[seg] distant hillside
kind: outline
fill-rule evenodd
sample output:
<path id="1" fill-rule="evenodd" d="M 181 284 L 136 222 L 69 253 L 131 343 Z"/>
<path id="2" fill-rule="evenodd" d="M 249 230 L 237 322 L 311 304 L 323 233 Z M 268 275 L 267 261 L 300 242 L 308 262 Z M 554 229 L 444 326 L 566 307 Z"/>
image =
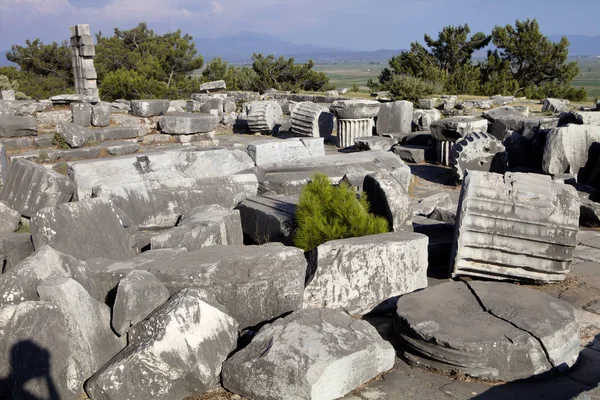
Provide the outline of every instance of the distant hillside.
<path id="1" fill-rule="evenodd" d="M 338 48 L 331 48 L 314 45 L 295 44 L 279 38 L 264 34 L 249 32 L 242 32 L 234 35 L 211 38 L 194 39 L 199 53 L 208 61 L 216 57 L 220 57 L 231 63 L 245 63 L 250 62 L 253 53 L 272 54 L 276 56 L 294 57 L 298 61 L 305 61 L 311 58 L 316 62 L 372 60 L 389 59 L 393 55 L 398 54 L 401 50 L 381 50 L 370 52 L 349 50 Z"/>
<path id="2" fill-rule="evenodd" d="M 557 42 L 561 40 L 562 36 L 566 36 L 570 43 L 569 50 L 569 56 L 573 57 L 584 56 L 600 56 L 600 36 L 571 35 L 550 35 L 549 38 L 553 41 Z"/>

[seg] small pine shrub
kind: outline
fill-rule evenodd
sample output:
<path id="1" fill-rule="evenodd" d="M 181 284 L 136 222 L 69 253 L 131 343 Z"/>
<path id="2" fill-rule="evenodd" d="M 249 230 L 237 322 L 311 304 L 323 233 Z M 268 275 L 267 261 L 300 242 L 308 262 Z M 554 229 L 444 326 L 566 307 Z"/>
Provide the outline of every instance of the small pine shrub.
<path id="1" fill-rule="evenodd" d="M 316 174 L 303 190 L 300 196 L 296 211 L 296 219 L 298 227 L 294 240 L 294 245 L 306 251 L 311 250 L 328 241 L 388 232 L 388 220 L 369 213 L 370 206 L 364 194 L 357 198 L 357 192 L 346 182 L 341 182 L 339 186 L 331 185 L 328 177 L 323 174 Z"/>
<path id="2" fill-rule="evenodd" d="M 59 148 L 64 149 L 69 149 L 70 147 L 63 136 L 60 133 L 56 132 L 53 137 L 52 142 L 52 144 Z"/>
<path id="3" fill-rule="evenodd" d="M 359 92 L 360 90 L 359 86 L 357 84 L 353 84 L 350 90 L 352 92 Z"/>

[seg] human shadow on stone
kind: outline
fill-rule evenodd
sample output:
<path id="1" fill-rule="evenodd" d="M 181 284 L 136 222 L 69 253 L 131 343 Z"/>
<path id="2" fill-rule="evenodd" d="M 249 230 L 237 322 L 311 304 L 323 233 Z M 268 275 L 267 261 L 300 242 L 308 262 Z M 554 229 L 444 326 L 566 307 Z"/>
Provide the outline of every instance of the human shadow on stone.
<path id="1" fill-rule="evenodd" d="M 425 164 L 408 164 L 412 174 L 424 180 L 432 183 L 441 184 L 447 186 L 456 187 L 456 181 L 451 169 L 439 165 Z"/>
<path id="2" fill-rule="evenodd" d="M 480 400 L 513 399 L 518 400 L 533 399 L 558 400 L 575 398 L 579 395 L 597 388 L 600 383 L 600 335 L 597 335 L 593 344 L 586 347 L 580 352 L 577 363 L 569 369 L 563 372 L 550 372 L 529 379 L 511 382 L 502 385 L 494 386 L 473 398 Z"/>
<path id="3" fill-rule="evenodd" d="M 50 373 L 51 355 L 49 351 L 40 347 L 32 341 L 26 340 L 13 345 L 10 351 L 10 371 L 8 376 L 0 380 L 0 398 L 4 399 L 25 400 L 59 400 L 61 399 Z M 44 391 L 46 396 L 41 396 L 31 393 L 27 388 L 29 382 L 35 380 L 39 382 L 35 387 Z"/>

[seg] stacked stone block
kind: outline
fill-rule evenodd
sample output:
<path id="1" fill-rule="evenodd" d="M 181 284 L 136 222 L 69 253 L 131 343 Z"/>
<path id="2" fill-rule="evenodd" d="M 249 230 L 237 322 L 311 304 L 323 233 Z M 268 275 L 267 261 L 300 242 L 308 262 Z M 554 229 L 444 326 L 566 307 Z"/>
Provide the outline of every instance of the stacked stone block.
<path id="1" fill-rule="evenodd" d="M 97 81 L 96 83 L 97 75 L 94 65 L 93 59 L 95 55 L 95 46 L 90 32 L 90 28 L 88 24 L 80 24 L 71 27 L 71 40 L 72 62 L 76 93 L 84 95 L 98 97 Z"/>

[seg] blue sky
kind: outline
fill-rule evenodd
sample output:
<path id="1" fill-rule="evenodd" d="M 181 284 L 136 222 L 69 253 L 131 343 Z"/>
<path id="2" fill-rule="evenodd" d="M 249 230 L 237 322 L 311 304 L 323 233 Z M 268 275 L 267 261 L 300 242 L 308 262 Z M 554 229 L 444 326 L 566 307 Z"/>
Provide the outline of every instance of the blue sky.
<path id="1" fill-rule="evenodd" d="M 157 32 L 162 33 L 179 28 L 197 38 L 226 35 L 244 31 L 251 31 L 269 34 L 300 44 L 311 44 L 359 50 L 394 49 L 406 48 L 413 41 L 422 39 L 424 33 L 436 34 L 443 26 L 468 23 L 473 32 L 481 30 L 488 32 L 496 25 L 514 24 L 515 19 L 537 18 L 545 34 L 580 34 L 593 36 L 600 35 L 600 0 L 465 0 L 0 0 L 0 50 L 8 50 L 11 44 L 23 44 L 25 40 L 39 38 L 44 42 L 68 40 L 70 24 L 89 23 L 93 32 L 111 33 L 114 27 L 129 28 L 144 20 Z"/>

